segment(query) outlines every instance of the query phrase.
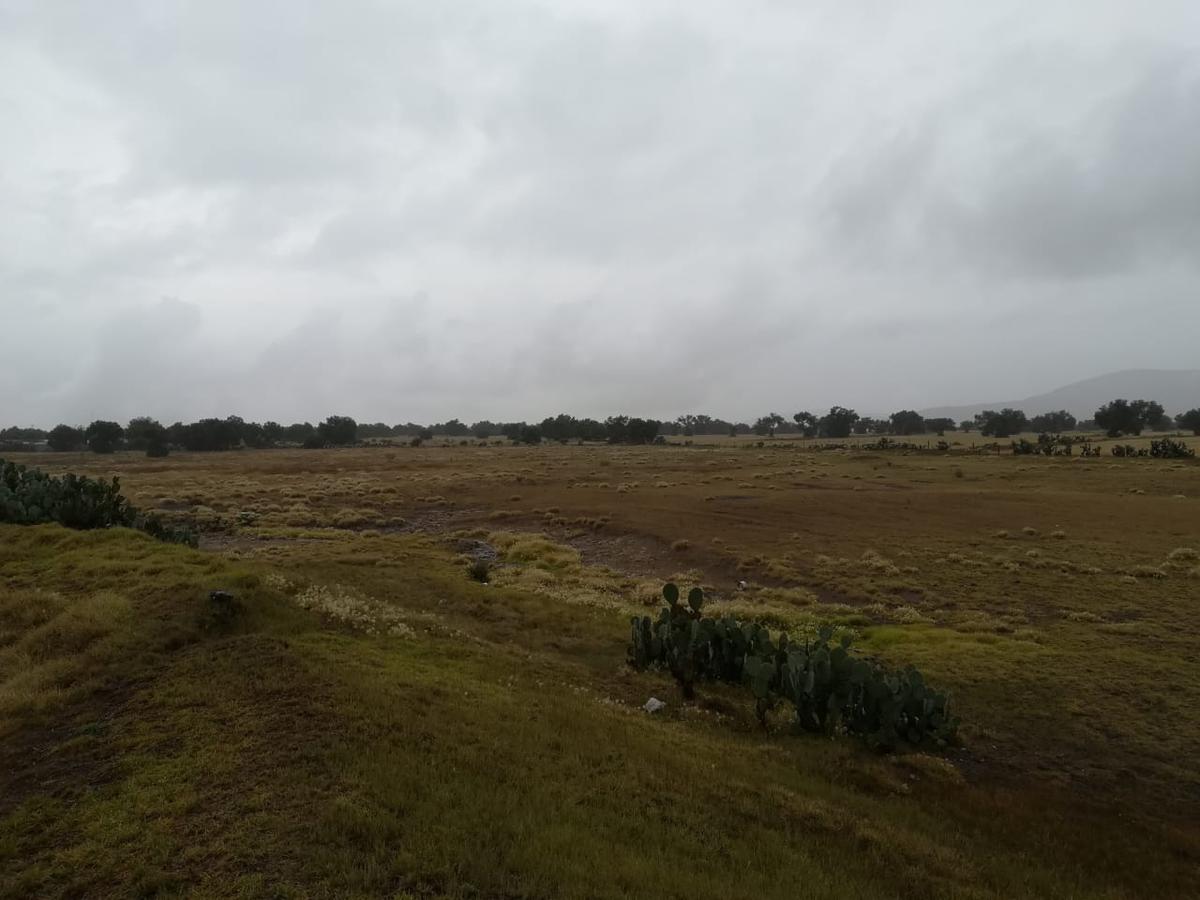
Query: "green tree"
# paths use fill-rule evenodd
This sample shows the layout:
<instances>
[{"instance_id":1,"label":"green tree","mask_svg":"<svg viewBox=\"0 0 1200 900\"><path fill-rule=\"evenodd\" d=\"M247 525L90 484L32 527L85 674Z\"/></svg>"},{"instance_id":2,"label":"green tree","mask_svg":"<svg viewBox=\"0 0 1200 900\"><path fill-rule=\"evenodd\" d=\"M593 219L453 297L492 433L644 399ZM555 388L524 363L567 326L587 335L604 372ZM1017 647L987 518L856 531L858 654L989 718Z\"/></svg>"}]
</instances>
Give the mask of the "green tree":
<instances>
[{"instance_id":1,"label":"green tree","mask_svg":"<svg viewBox=\"0 0 1200 900\"><path fill-rule=\"evenodd\" d=\"M1096 425L1104 430L1109 437L1116 437L1127 434L1139 435L1162 417L1164 413L1162 405L1155 401L1116 399L1098 408L1094 417Z\"/></svg>"},{"instance_id":2,"label":"green tree","mask_svg":"<svg viewBox=\"0 0 1200 900\"><path fill-rule=\"evenodd\" d=\"M1200 436L1200 408L1196 408L1182 413L1176 417L1175 421L1178 428L1182 430L1191 430L1194 435Z\"/></svg>"},{"instance_id":3,"label":"green tree","mask_svg":"<svg viewBox=\"0 0 1200 900\"><path fill-rule=\"evenodd\" d=\"M145 451L151 439L161 432L165 441L165 428L157 421L148 417L137 417L130 420L125 429L125 439L126 445L130 450Z\"/></svg>"},{"instance_id":4,"label":"green tree","mask_svg":"<svg viewBox=\"0 0 1200 900\"><path fill-rule=\"evenodd\" d=\"M1010 408L1006 408L998 412L993 410L986 410L975 417L975 423L982 435L999 438L1007 438L1024 430L1028 424L1027 416L1023 411Z\"/></svg>"},{"instance_id":5,"label":"green tree","mask_svg":"<svg viewBox=\"0 0 1200 900\"><path fill-rule=\"evenodd\" d=\"M564 442L577 437L579 432L578 421L575 417L568 414L563 413L553 417L548 417L540 423L540 429L542 434L547 440Z\"/></svg>"},{"instance_id":6,"label":"green tree","mask_svg":"<svg viewBox=\"0 0 1200 900\"><path fill-rule=\"evenodd\" d=\"M281 427L281 431L278 439L293 444L302 444L317 432L312 423L304 422L302 423L294 423L285 427Z\"/></svg>"},{"instance_id":7,"label":"green tree","mask_svg":"<svg viewBox=\"0 0 1200 900\"><path fill-rule=\"evenodd\" d=\"M331 416L317 426L317 435L325 444L335 446L344 446L354 444L357 439L357 424L354 419L346 416Z\"/></svg>"},{"instance_id":8,"label":"green tree","mask_svg":"<svg viewBox=\"0 0 1200 900\"><path fill-rule=\"evenodd\" d=\"M207 418L185 425L176 423L167 430L170 442L178 444L191 452L204 452L225 451L238 447L242 444L246 423L240 417L231 416L224 419L214 418Z\"/></svg>"},{"instance_id":9,"label":"green tree","mask_svg":"<svg viewBox=\"0 0 1200 900\"><path fill-rule=\"evenodd\" d=\"M1078 424L1076 418L1065 409L1053 412L1047 412L1034 416L1030 421L1029 426L1032 431L1043 433L1058 433L1075 430Z\"/></svg>"},{"instance_id":10,"label":"green tree","mask_svg":"<svg viewBox=\"0 0 1200 900\"><path fill-rule=\"evenodd\" d=\"M48 432L39 428L11 426L0 430L0 441L4 441L34 443L48 439Z\"/></svg>"},{"instance_id":11,"label":"green tree","mask_svg":"<svg viewBox=\"0 0 1200 900\"><path fill-rule=\"evenodd\" d=\"M359 423L357 430L357 436L361 439L379 439L393 436L393 432L392 427L382 422L377 422L373 423Z\"/></svg>"},{"instance_id":12,"label":"green tree","mask_svg":"<svg viewBox=\"0 0 1200 900\"><path fill-rule=\"evenodd\" d=\"M442 423L436 424L432 427L436 433L451 437L462 437L468 435L470 431L469 427L456 418L455 418Z\"/></svg>"},{"instance_id":13,"label":"green tree","mask_svg":"<svg viewBox=\"0 0 1200 900\"><path fill-rule=\"evenodd\" d=\"M917 412L912 410L901 410L894 413L889 417L891 434L904 436L924 433L926 429L925 419Z\"/></svg>"},{"instance_id":14,"label":"green tree","mask_svg":"<svg viewBox=\"0 0 1200 900\"><path fill-rule=\"evenodd\" d=\"M653 443L659 432L662 423L658 420L635 418L628 419L629 442L635 444L646 444Z\"/></svg>"},{"instance_id":15,"label":"green tree","mask_svg":"<svg viewBox=\"0 0 1200 900\"><path fill-rule=\"evenodd\" d=\"M807 411L802 411L793 415L793 420L801 431L805 437L814 437L818 433L819 425L819 420L815 415Z\"/></svg>"},{"instance_id":16,"label":"green tree","mask_svg":"<svg viewBox=\"0 0 1200 900\"><path fill-rule=\"evenodd\" d=\"M728 430L728 423L716 422L712 417L702 414L687 414L677 417L676 422L684 436L689 437L701 434L722 433Z\"/></svg>"},{"instance_id":17,"label":"green tree","mask_svg":"<svg viewBox=\"0 0 1200 900\"><path fill-rule=\"evenodd\" d=\"M577 431L577 435L580 440L595 442L601 442L606 440L607 436L607 432L604 423L592 418L582 418L576 423Z\"/></svg>"},{"instance_id":18,"label":"green tree","mask_svg":"<svg viewBox=\"0 0 1200 900\"><path fill-rule=\"evenodd\" d=\"M110 454L119 448L125 430L118 423L104 420L96 420L89 425L85 432L85 439L89 449L98 454Z\"/></svg>"},{"instance_id":19,"label":"green tree","mask_svg":"<svg viewBox=\"0 0 1200 900\"><path fill-rule=\"evenodd\" d=\"M870 417L860 417L853 425L852 430L855 435L861 435L872 434L883 435L891 432L891 424L889 419L878 419Z\"/></svg>"},{"instance_id":20,"label":"green tree","mask_svg":"<svg viewBox=\"0 0 1200 900\"><path fill-rule=\"evenodd\" d=\"M81 449L86 443L83 429L61 424L50 430L48 437L48 445L52 451L67 452Z\"/></svg>"},{"instance_id":21,"label":"green tree","mask_svg":"<svg viewBox=\"0 0 1200 900\"><path fill-rule=\"evenodd\" d=\"M148 434L146 439L145 450L147 457L158 458L166 457L170 453L170 448L166 429L161 424L155 423L157 429L151 429Z\"/></svg>"},{"instance_id":22,"label":"green tree","mask_svg":"<svg viewBox=\"0 0 1200 900\"><path fill-rule=\"evenodd\" d=\"M820 432L823 436L835 438L844 438L849 436L855 423L860 418L854 410L839 406L835 406L830 409L829 413L822 417L819 424Z\"/></svg>"},{"instance_id":23,"label":"green tree","mask_svg":"<svg viewBox=\"0 0 1200 900\"><path fill-rule=\"evenodd\" d=\"M753 427L754 433L760 436L767 436L774 437L777 428L785 423L783 416L773 412L756 420Z\"/></svg>"}]
</instances>

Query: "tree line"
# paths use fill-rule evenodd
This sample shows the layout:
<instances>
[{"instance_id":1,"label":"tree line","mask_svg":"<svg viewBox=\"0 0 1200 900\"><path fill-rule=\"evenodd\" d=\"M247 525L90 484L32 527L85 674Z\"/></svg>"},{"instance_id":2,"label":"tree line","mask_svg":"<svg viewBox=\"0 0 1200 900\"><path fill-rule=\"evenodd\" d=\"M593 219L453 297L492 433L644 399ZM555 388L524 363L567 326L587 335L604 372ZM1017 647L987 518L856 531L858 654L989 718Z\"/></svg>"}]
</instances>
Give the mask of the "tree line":
<instances>
[{"instance_id":1,"label":"tree line","mask_svg":"<svg viewBox=\"0 0 1200 900\"><path fill-rule=\"evenodd\" d=\"M417 445L438 435L452 438L486 440L499 437L516 443L535 444L543 441L651 444L668 436L753 435L764 437L786 434L841 439L854 435L914 435L955 431L1003 439L1027 431L1054 434L1079 430L1103 430L1110 438L1178 428L1200 435L1200 407L1171 417L1157 401L1115 399L1097 409L1092 419L1080 422L1066 409L1029 416L1017 409L986 410L957 424L951 418L924 418L914 410L900 410L883 419L861 416L852 409L834 405L824 416L801 410L788 419L774 411L747 424L693 413L668 421L619 415L600 420L561 413L536 423L479 421L469 425L457 419L426 425L414 424L359 423L349 416L331 416L319 423L248 422L237 416L204 419L165 426L150 417L136 417L125 424L99 419L86 426L58 425L51 429L10 427L0 430L0 450L32 450L43 442L53 451L90 450L101 454L124 450L141 451L152 457L166 456L173 447L194 452L289 446L312 448L345 446L368 440L405 439Z\"/></svg>"}]
</instances>

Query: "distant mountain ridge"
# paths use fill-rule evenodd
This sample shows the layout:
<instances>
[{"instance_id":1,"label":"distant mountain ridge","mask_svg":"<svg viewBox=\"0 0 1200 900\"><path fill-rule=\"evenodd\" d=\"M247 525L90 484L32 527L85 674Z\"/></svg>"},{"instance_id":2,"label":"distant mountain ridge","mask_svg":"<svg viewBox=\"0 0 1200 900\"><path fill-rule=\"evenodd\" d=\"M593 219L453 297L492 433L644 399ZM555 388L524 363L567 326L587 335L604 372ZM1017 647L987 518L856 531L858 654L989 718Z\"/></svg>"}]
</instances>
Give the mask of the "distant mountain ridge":
<instances>
[{"instance_id":1,"label":"distant mountain ridge","mask_svg":"<svg viewBox=\"0 0 1200 900\"><path fill-rule=\"evenodd\" d=\"M1032 416L1040 413L1065 409L1081 420L1091 418L1098 407L1115 398L1155 400L1162 403L1167 413L1173 415L1194 408L1200 408L1200 369L1176 370L1134 369L1105 374L1073 383L1048 392L1023 399L930 408L919 411L925 418L948 417L958 421L971 418L986 409L1017 408Z\"/></svg>"}]
</instances>

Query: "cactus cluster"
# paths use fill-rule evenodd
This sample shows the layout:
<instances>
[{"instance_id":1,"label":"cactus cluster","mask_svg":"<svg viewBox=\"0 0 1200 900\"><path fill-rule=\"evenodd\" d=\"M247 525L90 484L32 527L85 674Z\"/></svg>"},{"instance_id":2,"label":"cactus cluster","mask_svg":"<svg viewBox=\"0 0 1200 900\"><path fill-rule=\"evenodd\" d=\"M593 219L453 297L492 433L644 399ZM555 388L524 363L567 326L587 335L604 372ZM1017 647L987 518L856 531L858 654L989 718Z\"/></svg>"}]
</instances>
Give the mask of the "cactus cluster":
<instances>
[{"instance_id":1,"label":"cactus cluster","mask_svg":"<svg viewBox=\"0 0 1200 900\"><path fill-rule=\"evenodd\" d=\"M694 697L694 681L707 671L706 653L708 646L705 629L701 627L701 611L704 601L703 592L695 587L689 594L686 606L680 603L680 592L676 585L669 583L663 588L663 596L667 603L656 622L652 622L649 617L636 617L632 620L631 663L638 669L657 663L665 664L679 683L686 700Z\"/></svg>"},{"instance_id":2,"label":"cactus cluster","mask_svg":"<svg viewBox=\"0 0 1200 900\"><path fill-rule=\"evenodd\" d=\"M1038 435L1036 443L1023 439L1011 442L1013 455L1072 456L1076 445L1080 447L1080 455L1084 457L1099 457L1100 447L1092 444L1088 439L1044 433ZM1175 459L1195 458L1195 450L1190 448L1182 441L1164 438L1151 440L1149 448L1138 448L1128 444L1116 444L1111 447L1111 454L1115 457L1145 457Z\"/></svg>"},{"instance_id":3,"label":"cactus cluster","mask_svg":"<svg viewBox=\"0 0 1200 900\"><path fill-rule=\"evenodd\" d=\"M1152 440L1150 443L1149 456L1156 458L1180 459L1195 458L1195 450L1189 447L1182 441L1178 441L1166 438Z\"/></svg>"},{"instance_id":4,"label":"cactus cluster","mask_svg":"<svg viewBox=\"0 0 1200 900\"><path fill-rule=\"evenodd\" d=\"M796 727L801 731L855 734L880 751L894 748L901 743L943 745L955 737L959 721L950 714L947 695L930 689L914 667L892 672L874 661L853 655L848 634L835 643L831 626L824 626L814 638L799 642L782 633L774 640L768 628L758 623L742 623L731 617L707 618L703 617L704 593L696 587L683 605L677 585L667 584L662 591L667 604L655 622L649 616L632 618L629 661L637 670L657 665L668 668L679 683L685 700L693 698L695 682L706 679L745 684L754 696L757 715L765 725L767 713L783 701L794 707Z\"/></svg>"},{"instance_id":5,"label":"cactus cluster","mask_svg":"<svg viewBox=\"0 0 1200 900\"><path fill-rule=\"evenodd\" d=\"M1185 442L1173 440L1169 438L1151 440L1149 447L1136 448L1132 445L1114 445L1111 450L1113 457L1148 457L1164 459L1189 459L1195 457L1195 450L1188 447Z\"/></svg>"},{"instance_id":6,"label":"cactus cluster","mask_svg":"<svg viewBox=\"0 0 1200 900\"><path fill-rule=\"evenodd\" d=\"M1036 442L1032 442L1022 439L1011 442L1013 455L1073 456L1075 445L1080 445L1080 456L1099 456L1098 448L1093 448L1088 438L1078 438L1073 436L1048 433L1039 433Z\"/></svg>"},{"instance_id":7,"label":"cactus cluster","mask_svg":"<svg viewBox=\"0 0 1200 900\"><path fill-rule=\"evenodd\" d=\"M110 482L100 479L96 480L69 474L61 478L56 478L11 462L0 461L0 520L20 524L33 524L55 520L68 527L82 529L132 525L134 510L120 494L119 480L115 478Z\"/></svg>"},{"instance_id":8,"label":"cactus cluster","mask_svg":"<svg viewBox=\"0 0 1200 900\"><path fill-rule=\"evenodd\" d=\"M121 495L119 480L115 477L110 481L68 474L60 478L48 475L40 471L0 459L0 522L28 525L55 522L73 529L89 529L113 527L127 527L139 529L160 540L196 546L196 537L190 530L170 527L156 516L142 513Z\"/></svg>"}]
</instances>

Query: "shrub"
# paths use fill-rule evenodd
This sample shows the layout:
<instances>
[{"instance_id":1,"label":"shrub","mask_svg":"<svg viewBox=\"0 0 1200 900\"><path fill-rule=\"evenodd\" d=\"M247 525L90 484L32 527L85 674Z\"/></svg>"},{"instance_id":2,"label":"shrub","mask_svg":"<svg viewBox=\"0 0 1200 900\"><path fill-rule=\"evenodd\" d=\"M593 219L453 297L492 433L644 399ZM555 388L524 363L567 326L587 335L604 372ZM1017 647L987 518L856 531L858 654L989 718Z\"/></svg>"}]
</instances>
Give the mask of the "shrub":
<instances>
[{"instance_id":1,"label":"shrub","mask_svg":"<svg viewBox=\"0 0 1200 900\"><path fill-rule=\"evenodd\" d=\"M170 449L164 437L163 439L152 439L146 449L146 456L152 458L163 458L169 455Z\"/></svg>"}]
</instances>

